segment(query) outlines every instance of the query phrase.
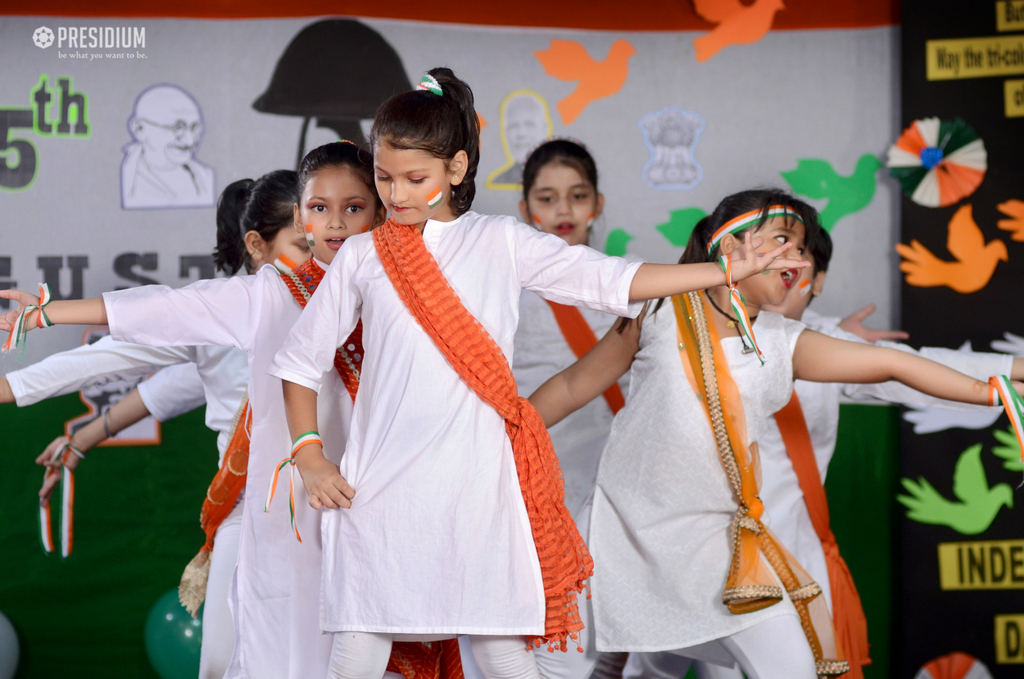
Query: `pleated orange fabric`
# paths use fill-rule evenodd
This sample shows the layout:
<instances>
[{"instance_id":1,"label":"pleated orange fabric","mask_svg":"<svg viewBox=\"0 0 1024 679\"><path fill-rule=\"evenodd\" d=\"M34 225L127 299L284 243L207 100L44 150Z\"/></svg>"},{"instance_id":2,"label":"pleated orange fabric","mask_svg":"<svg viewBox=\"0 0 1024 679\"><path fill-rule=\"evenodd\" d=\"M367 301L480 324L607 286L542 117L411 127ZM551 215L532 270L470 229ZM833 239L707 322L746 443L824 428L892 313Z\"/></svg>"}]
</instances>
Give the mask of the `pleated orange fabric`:
<instances>
[{"instance_id":1,"label":"pleated orange fabric","mask_svg":"<svg viewBox=\"0 0 1024 679\"><path fill-rule=\"evenodd\" d=\"M544 636L529 639L534 646L543 643L566 650L569 638L576 640L582 626L575 594L582 591L593 570L593 561L564 503L563 480L551 440L540 416L527 399L519 397L512 373L504 354L479 321L465 308L428 250L419 231L390 219L373 232L375 247L384 269L406 307L467 385L505 419L507 433L512 445L517 472L538 555L546 602Z\"/></svg>"},{"instance_id":2,"label":"pleated orange fabric","mask_svg":"<svg viewBox=\"0 0 1024 679\"><path fill-rule=\"evenodd\" d=\"M775 415L787 452L795 470L815 532L821 541L827 563L833 607L833 617L836 633L852 669L846 676L852 679L863 679L862 666L870 664L867 623L859 595L849 569L841 556L835 537L830 528L830 519L827 499L799 398L795 391L789 403Z\"/></svg>"},{"instance_id":3,"label":"pleated orange fabric","mask_svg":"<svg viewBox=\"0 0 1024 679\"><path fill-rule=\"evenodd\" d=\"M559 328L576 358L579 359L598 343L598 338L578 308L545 300L552 310ZM619 384L615 383L602 394L614 415L624 406L624 398Z\"/></svg>"},{"instance_id":4,"label":"pleated orange fabric","mask_svg":"<svg viewBox=\"0 0 1024 679\"><path fill-rule=\"evenodd\" d=\"M402 674L405 679L464 679L458 639L450 639L433 642L397 642L393 644L387 670ZM354 403L358 391L361 361L364 354L362 343L362 322L358 321L356 328L336 354L335 367ZM291 273L282 273L282 278L299 305L304 308L326 273L311 258Z\"/></svg>"}]
</instances>

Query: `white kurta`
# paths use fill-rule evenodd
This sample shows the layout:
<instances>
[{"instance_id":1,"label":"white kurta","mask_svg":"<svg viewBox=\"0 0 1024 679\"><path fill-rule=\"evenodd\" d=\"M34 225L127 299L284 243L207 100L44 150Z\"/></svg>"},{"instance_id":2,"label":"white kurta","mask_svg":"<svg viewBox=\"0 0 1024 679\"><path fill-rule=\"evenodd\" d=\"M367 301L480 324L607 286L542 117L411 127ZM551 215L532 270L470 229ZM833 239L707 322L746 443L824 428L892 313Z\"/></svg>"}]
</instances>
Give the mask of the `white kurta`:
<instances>
[{"instance_id":1,"label":"white kurta","mask_svg":"<svg viewBox=\"0 0 1024 679\"><path fill-rule=\"evenodd\" d=\"M565 482L565 505L575 518L593 490L600 456L608 437L614 415L603 396L599 396L548 430L560 463ZM520 297L518 327L514 340L513 372L521 396L528 397L548 379L572 365L577 359L567 342L558 325L551 307L539 295L525 290ZM583 316L599 340L620 317L586 309L580 309ZM623 394L628 392L628 373L618 381Z\"/></svg>"},{"instance_id":2,"label":"white kurta","mask_svg":"<svg viewBox=\"0 0 1024 679\"><path fill-rule=\"evenodd\" d=\"M768 513L770 527L801 564L822 587L830 612L832 603L829 578L823 549L812 524L797 477L789 458L776 422L773 416L768 421L768 428L760 442L763 481L760 496ZM900 383L859 384L816 383L797 380L795 385L811 438L822 482L835 449L838 427L841 397L861 401L890 402L916 408L980 409L984 407L946 401L925 395ZM1013 356L987 353L970 353L945 349L924 347L919 352L902 344L878 343L912 353L916 353L984 381L995 374L1010 374ZM836 338L864 343L862 339L838 328L839 318L826 318L807 309L802 317L808 328Z\"/></svg>"},{"instance_id":3,"label":"white kurta","mask_svg":"<svg viewBox=\"0 0 1024 679\"><path fill-rule=\"evenodd\" d=\"M200 281L179 290L153 285L104 295L112 336L134 342L159 345L198 344L232 345L248 353L250 374L249 397L253 420L246 495L257 500L245 503L233 605L237 635L234 660L227 676L275 679L325 676L330 654L330 638L319 633L320 514L310 508L301 481L296 474L296 522L304 543L298 544L289 525L287 472L282 475L270 514L263 513L263 502L274 466L290 453L291 441L284 416L281 382L266 373L272 359L301 309L273 266L266 266L255 276ZM319 413L328 458L338 463L345 446L352 408L349 394L332 366L325 376Z\"/></svg>"},{"instance_id":4,"label":"white kurta","mask_svg":"<svg viewBox=\"0 0 1024 679\"><path fill-rule=\"evenodd\" d=\"M731 561L730 525L738 503L727 481L708 420L686 376L679 352L674 308L667 304L644 320L638 352L632 366L630 389L626 407L617 415L599 468L590 528L590 547L596 564L591 581L598 651L656 651L686 648L736 633L774 616L796 613L788 599L756 612L735 616L721 601ZM761 367L754 354L743 354L739 337L725 337L721 343L742 398L750 443L758 441L766 430L767 419L788 402L792 388L792 354L803 325L769 312L759 314L754 330L768 363Z\"/></svg>"},{"instance_id":5,"label":"white kurta","mask_svg":"<svg viewBox=\"0 0 1024 679\"><path fill-rule=\"evenodd\" d=\"M273 375L323 392L320 378L361 314L366 353L348 448L340 470L356 492L351 509L325 513L322 629L420 634L456 633L498 635L543 633L544 595L536 553L503 419L465 384L403 304L382 267L370 234L350 238L331 266L321 286L274 362ZM629 287L638 265L603 256L586 247L573 247L509 218L468 213L451 222L427 221L423 234L424 242L465 307L477 318L507 357L511 358L520 291L524 287L561 303L586 306L619 315L635 315L641 306L628 304Z\"/></svg>"},{"instance_id":6,"label":"white kurta","mask_svg":"<svg viewBox=\"0 0 1024 679\"><path fill-rule=\"evenodd\" d=\"M232 421L248 382L247 358L245 353L229 346L165 346L157 347L118 341L107 335L93 343L51 356L21 370L9 373L7 377L18 405L23 407L46 399L119 380L134 380L169 366L187 364L195 365L177 369L172 373L140 384L139 389L144 402L157 419L166 419L186 412L206 401L206 425L218 433L218 449L222 458L228 441Z\"/></svg>"}]
</instances>

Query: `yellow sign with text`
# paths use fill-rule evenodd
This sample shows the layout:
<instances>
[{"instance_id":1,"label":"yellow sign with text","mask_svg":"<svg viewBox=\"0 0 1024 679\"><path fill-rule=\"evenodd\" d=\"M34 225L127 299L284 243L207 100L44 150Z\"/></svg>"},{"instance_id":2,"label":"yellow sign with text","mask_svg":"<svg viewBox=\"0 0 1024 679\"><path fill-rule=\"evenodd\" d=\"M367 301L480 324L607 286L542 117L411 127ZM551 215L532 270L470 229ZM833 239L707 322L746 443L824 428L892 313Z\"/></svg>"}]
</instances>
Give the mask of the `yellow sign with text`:
<instances>
[{"instance_id":1,"label":"yellow sign with text","mask_svg":"<svg viewBox=\"0 0 1024 679\"><path fill-rule=\"evenodd\" d=\"M999 32L1018 31L1024 31L1024 0L1001 0L996 2L996 27Z\"/></svg>"},{"instance_id":2,"label":"yellow sign with text","mask_svg":"<svg viewBox=\"0 0 1024 679\"><path fill-rule=\"evenodd\" d=\"M1007 540L1001 541L950 543L939 543L938 554L940 577L940 586L942 590L997 590L1024 589L1024 540Z\"/></svg>"},{"instance_id":3,"label":"yellow sign with text","mask_svg":"<svg viewBox=\"0 0 1024 679\"><path fill-rule=\"evenodd\" d=\"M1024 117L1024 79L1017 79L1015 80L1008 80L1004 82L1005 96L1005 115L1007 118L1018 117Z\"/></svg>"},{"instance_id":4,"label":"yellow sign with text","mask_svg":"<svg viewBox=\"0 0 1024 679\"><path fill-rule=\"evenodd\" d=\"M997 664L1024 664L1024 614L1008 614L1006 615L997 615L994 620L996 658Z\"/></svg>"},{"instance_id":5,"label":"yellow sign with text","mask_svg":"<svg viewBox=\"0 0 1024 679\"><path fill-rule=\"evenodd\" d=\"M928 81L1004 76L1024 74L1024 36L995 36L987 37L941 40L929 40L926 44L926 75Z\"/></svg>"}]
</instances>

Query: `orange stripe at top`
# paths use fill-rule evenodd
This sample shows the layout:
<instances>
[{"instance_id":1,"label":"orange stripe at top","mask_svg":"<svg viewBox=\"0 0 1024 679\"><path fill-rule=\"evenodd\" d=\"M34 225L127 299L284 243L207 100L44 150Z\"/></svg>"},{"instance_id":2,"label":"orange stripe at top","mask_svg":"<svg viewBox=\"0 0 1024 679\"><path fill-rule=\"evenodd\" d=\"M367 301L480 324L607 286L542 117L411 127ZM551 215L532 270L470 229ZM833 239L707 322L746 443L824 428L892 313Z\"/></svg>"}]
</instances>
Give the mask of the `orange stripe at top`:
<instances>
[{"instance_id":1,"label":"orange stripe at top","mask_svg":"<svg viewBox=\"0 0 1024 679\"><path fill-rule=\"evenodd\" d=\"M551 308L555 316L556 321L567 343L578 360L598 343L598 339L578 308L545 300ZM602 394L614 415L624 406L624 397L618 384L614 383Z\"/></svg>"},{"instance_id":2,"label":"orange stripe at top","mask_svg":"<svg viewBox=\"0 0 1024 679\"><path fill-rule=\"evenodd\" d=\"M566 0L560 4L539 0L520 0L514 3L427 3L411 0L392 0L386 3L366 0L350 0L344 3L302 0L283 3L272 0L183 0L140 3L135 0L96 0L88 4L77 0L52 0L42 6L28 3L3 8L6 15L86 17L237 19L252 18L319 17L335 14L357 17L398 19L445 23L499 26L548 27L619 31L708 31L716 26L697 15L691 3L678 0L648 0L641 11L624 11L621 2L614 0ZM898 25L900 21L900 3L895 0L787 0L784 9L775 13L772 28L778 30L857 28Z\"/></svg>"}]
</instances>

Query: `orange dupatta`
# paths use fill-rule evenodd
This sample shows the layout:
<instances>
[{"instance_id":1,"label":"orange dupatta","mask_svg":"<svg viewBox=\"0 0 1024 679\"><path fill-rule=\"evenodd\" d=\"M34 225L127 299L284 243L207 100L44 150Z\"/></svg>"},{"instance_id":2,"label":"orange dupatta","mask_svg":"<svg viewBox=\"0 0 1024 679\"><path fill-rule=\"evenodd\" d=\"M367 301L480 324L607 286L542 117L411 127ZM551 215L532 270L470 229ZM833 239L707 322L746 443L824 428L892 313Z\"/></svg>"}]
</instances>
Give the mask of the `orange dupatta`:
<instances>
[{"instance_id":1,"label":"orange dupatta","mask_svg":"<svg viewBox=\"0 0 1024 679\"><path fill-rule=\"evenodd\" d=\"M771 571L780 579L800 618L801 625L813 652L819 676L832 676L850 671L835 636L825 604L820 597L821 589L761 521L763 505L758 495L760 470L757 445L747 445L745 415L739 390L731 375L714 319L707 316L703 293L692 292L672 298L676 316L680 355L689 381L699 398L712 429L723 467L739 505L730 528L733 552L729 573L722 599L732 613L741 614L766 608L782 600L783 593Z\"/></svg>"},{"instance_id":2,"label":"orange dupatta","mask_svg":"<svg viewBox=\"0 0 1024 679\"><path fill-rule=\"evenodd\" d=\"M465 308L423 242L422 234L414 228L389 220L373 231L375 247L384 269L406 307L459 375L474 392L505 419L507 433L512 444L516 468L538 555L546 600L545 635L529 640L536 646L543 642L566 650L568 638L576 639L583 626L577 608L576 597L593 571L593 562L564 503L563 480L551 440L538 413L526 399L519 397L512 373L504 354L477 319Z\"/></svg>"},{"instance_id":3,"label":"orange dupatta","mask_svg":"<svg viewBox=\"0 0 1024 679\"><path fill-rule=\"evenodd\" d=\"M394 642L386 670L403 675L404 679L464 679L458 639L447 639L434 642ZM362 324L360 320L344 344L336 353L334 366L354 403L358 391L361 365L364 354L362 343ZM320 284L326 273L310 258L291 272L281 274L282 279L299 305L304 309L315 290Z\"/></svg>"},{"instance_id":4,"label":"orange dupatta","mask_svg":"<svg viewBox=\"0 0 1024 679\"><path fill-rule=\"evenodd\" d=\"M862 665L870 664L867 622L853 578L841 555L834 535L831 530L827 499L799 398L795 391L789 403L775 415L783 441L797 477L814 529L822 544L827 564L833 607L833 616L837 634L850 662L849 679L863 679Z\"/></svg>"},{"instance_id":5,"label":"orange dupatta","mask_svg":"<svg viewBox=\"0 0 1024 679\"><path fill-rule=\"evenodd\" d=\"M580 311L576 307L560 304L549 300L545 300L552 310L560 330L573 353L579 359L597 344L598 340L595 334ZM624 398L618 383L614 383L602 394L614 416L624 405Z\"/></svg>"}]
</instances>

